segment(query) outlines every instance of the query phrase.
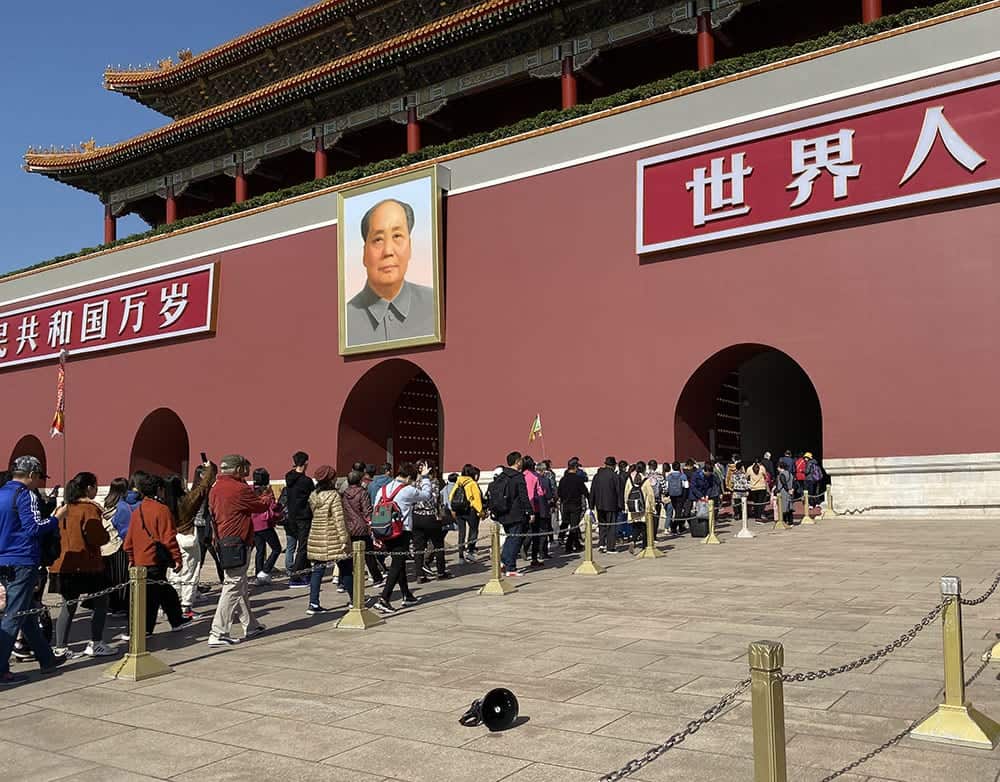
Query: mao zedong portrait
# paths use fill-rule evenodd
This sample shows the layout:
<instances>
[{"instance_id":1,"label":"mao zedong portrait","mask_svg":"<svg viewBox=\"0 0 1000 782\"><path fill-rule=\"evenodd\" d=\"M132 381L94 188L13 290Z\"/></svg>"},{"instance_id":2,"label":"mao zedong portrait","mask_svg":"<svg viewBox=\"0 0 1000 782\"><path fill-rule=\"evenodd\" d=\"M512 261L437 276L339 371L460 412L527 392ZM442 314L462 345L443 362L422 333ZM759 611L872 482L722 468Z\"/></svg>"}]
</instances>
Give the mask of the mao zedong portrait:
<instances>
[{"instance_id":1,"label":"mao zedong portrait","mask_svg":"<svg viewBox=\"0 0 1000 782\"><path fill-rule=\"evenodd\" d=\"M366 286L347 303L346 325L349 345L355 345L430 336L435 334L435 301L433 288L409 282L405 279L411 255L411 235L414 225L414 211L410 204L394 199L385 199L376 204L365 213L361 221L361 233L364 241L363 260L367 275Z\"/></svg>"}]
</instances>

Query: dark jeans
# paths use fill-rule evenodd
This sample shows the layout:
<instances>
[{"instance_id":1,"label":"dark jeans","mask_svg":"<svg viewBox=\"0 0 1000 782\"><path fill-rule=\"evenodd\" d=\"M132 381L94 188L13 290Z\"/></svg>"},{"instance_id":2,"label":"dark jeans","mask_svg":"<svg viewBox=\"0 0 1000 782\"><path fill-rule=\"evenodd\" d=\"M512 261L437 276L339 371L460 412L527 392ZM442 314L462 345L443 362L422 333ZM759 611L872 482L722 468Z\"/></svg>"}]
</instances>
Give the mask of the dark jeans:
<instances>
[{"instance_id":1,"label":"dark jeans","mask_svg":"<svg viewBox=\"0 0 1000 782\"><path fill-rule=\"evenodd\" d=\"M310 604L319 605L321 585L326 569L330 562L310 562L312 569L310 576ZM338 569L338 583L346 588L347 593L351 593L353 573L353 558L346 559L337 561Z\"/></svg>"},{"instance_id":2,"label":"dark jeans","mask_svg":"<svg viewBox=\"0 0 1000 782\"><path fill-rule=\"evenodd\" d=\"M390 563L384 587L381 596L383 601L388 602L397 583L403 598L411 597L406 571L406 562L409 551L410 533L405 531L397 538L386 543L386 549L390 556Z\"/></svg>"},{"instance_id":3,"label":"dark jeans","mask_svg":"<svg viewBox=\"0 0 1000 782\"><path fill-rule=\"evenodd\" d=\"M369 574L374 582L379 582L384 578L384 574L379 564L379 558L373 550L374 546L372 537L370 536L351 536L352 543L356 541L363 541L365 544L365 560Z\"/></svg>"},{"instance_id":4,"label":"dark jeans","mask_svg":"<svg viewBox=\"0 0 1000 782\"><path fill-rule=\"evenodd\" d=\"M540 557L549 557L549 552L548 547L549 539L547 535L541 534L537 534L531 538L531 558L533 562L538 561ZM551 532L551 519L548 517L542 518L536 517L535 523L530 526L530 531L534 533L540 533Z\"/></svg>"},{"instance_id":5,"label":"dark jeans","mask_svg":"<svg viewBox=\"0 0 1000 782\"><path fill-rule=\"evenodd\" d=\"M296 549L292 566L292 572L298 572L308 569L308 557L307 553L308 543L308 536L311 526L311 520L307 521L299 521L297 524ZM295 580L305 581L306 577L304 575L295 577Z\"/></svg>"},{"instance_id":6,"label":"dark jeans","mask_svg":"<svg viewBox=\"0 0 1000 782\"><path fill-rule=\"evenodd\" d=\"M106 595L92 600L91 634L89 639L95 643L102 641L105 624L110 598ZM79 603L63 603L56 625L56 647L63 648L68 646L71 626Z\"/></svg>"},{"instance_id":7,"label":"dark jeans","mask_svg":"<svg viewBox=\"0 0 1000 782\"><path fill-rule=\"evenodd\" d=\"M764 505L767 499L767 490L752 490L749 495L749 501L748 516L752 519L759 519L763 515Z\"/></svg>"},{"instance_id":8,"label":"dark jeans","mask_svg":"<svg viewBox=\"0 0 1000 782\"><path fill-rule=\"evenodd\" d=\"M579 527L582 516L582 507L564 505L562 508L560 528L560 538L565 537L565 552L583 551Z\"/></svg>"},{"instance_id":9,"label":"dark jeans","mask_svg":"<svg viewBox=\"0 0 1000 782\"><path fill-rule=\"evenodd\" d=\"M259 532L255 531L254 535L256 552L255 559L256 573L271 574L278 558L283 551L276 530L271 527ZM272 552L265 558L265 546L270 546Z\"/></svg>"},{"instance_id":10,"label":"dark jeans","mask_svg":"<svg viewBox=\"0 0 1000 782\"><path fill-rule=\"evenodd\" d=\"M608 550L617 550L617 543L618 510L609 511L597 510L598 530L598 545Z\"/></svg>"},{"instance_id":11,"label":"dark jeans","mask_svg":"<svg viewBox=\"0 0 1000 782\"><path fill-rule=\"evenodd\" d=\"M224 576L218 554L213 544L212 537L211 528L207 526L196 526L198 540L201 552L200 559L200 564L203 568L207 553L211 555L215 563L219 584L223 582Z\"/></svg>"},{"instance_id":12,"label":"dark jeans","mask_svg":"<svg viewBox=\"0 0 1000 782\"><path fill-rule=\"evenodd\" d=\"M19 632L23 632L24 639L33 652L41 668L49 667L56 661L49 644L42 634L36 615L18 618L17 614L32 607L33 593L37 582L38 568L33 565L0 566L0 581L5 585L7 596L7 604L5 612L0 620L0 675L8 673L10 656Z\"/></svg>"},{"instance_id":13,"label":"dark jeans","mask_svg":"<svg viewBox=\"0 0 1000 782\"><path fill-rule=\"evenodd\" d=\"M152 581L166 581L166 571L162 566L147 567L146 606L146 633L152 633L155 627L158 611L162 608L171 626L175 627L181 624L183 619L179 596L172 585L166 584L153 584Z\"/></svg>"},{"instance_id":14,"label":"dark jeans","mask_svg":"<svg viewBox=\"0 0 1000 782\"><path fill-rule=\"evenodd\" d=\"M480 517L474 509L470 509L469 511L461 514L456 514L456 520L458 527L458 544L460 551L468 551L470 554L475 553L477 546L476 542L479 532Z\"/></svg>"},{"instance_id":15,"label":"dark jeans","mask_svg":"<svg viewBox=\"0 0 1000 782\"><path fill-rule=\"evenodd\" d=\"M503 525L507 536L503 544L501 552L501 563L504 569L509 570L516 570L517 556L523 541L523 534L527 525L526 522L512 522Z\"/></svg>"},{"instance_id":16,"label":"dark jeans","mask_svg":"<svg viewBox=\"0 0 1000 782\"><path fill-rule=\"evenodd\" d=\"M426 527L419 527L415 525L412 535L414 551L415 572L419 578L422 574L425 556L424 552L429 541L435 551L431 556L436 565L437 575L443 575L446 571L446 564L444 551L445 535L444 529L439 525L434 528Z\"/></svg>"}]
</instances>

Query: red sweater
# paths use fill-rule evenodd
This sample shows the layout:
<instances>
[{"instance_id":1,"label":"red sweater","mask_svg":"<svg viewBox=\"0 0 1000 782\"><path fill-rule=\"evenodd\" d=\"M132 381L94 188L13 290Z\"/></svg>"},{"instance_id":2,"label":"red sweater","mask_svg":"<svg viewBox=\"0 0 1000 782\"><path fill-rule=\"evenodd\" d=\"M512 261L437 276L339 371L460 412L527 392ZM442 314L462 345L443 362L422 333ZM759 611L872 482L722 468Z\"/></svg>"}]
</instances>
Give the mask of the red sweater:
<instances>
[{"instance_id":1,"label":"red sweater","mask_svg":"<svg viewBox=\"0 0 1000 782\"><path fill-rule=\"evenodd\" d=\"M133 511L124 543L125 550L132 566L157 567L154 540L157 540L169 549L173 557L175 567L181 567L181 555L176 539L176 530L171 513L165 505L154 500L144 498L139 506Z\"/></svg>"},{"instance_id":2,"label":"red sweater","mask_svg":"<svg viewBox=\"0 0 1000 782\"><path fill-rule=\"evenodd\" d=\"M214 518L219 539L226 537L241 537L248 545L252 545L254 540L253 531L252 514L265 512L270 507L265 496L258 497L249 485L231 475L224 474L219 476L209 495L209 505Z\"/></svg>"}]
</instances>

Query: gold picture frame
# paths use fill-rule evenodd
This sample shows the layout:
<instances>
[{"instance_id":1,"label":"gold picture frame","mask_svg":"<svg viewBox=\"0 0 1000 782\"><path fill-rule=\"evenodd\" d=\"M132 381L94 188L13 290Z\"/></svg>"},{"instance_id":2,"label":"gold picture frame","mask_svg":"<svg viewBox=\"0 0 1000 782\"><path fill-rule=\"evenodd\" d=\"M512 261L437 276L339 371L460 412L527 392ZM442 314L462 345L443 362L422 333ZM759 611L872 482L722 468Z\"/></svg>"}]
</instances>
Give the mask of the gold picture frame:
<instances>
[{"instance_id":1,"label":"gold picture frame","mask_svg":"<svg viewBox=\"0 0 1000 782\"><path fill-rule=\"evenodd\" d=\"M345 356L444 343L442 252L442 216L443 194L449 185L448 170L436 165L338 192L338 322L339 354ZM381 249L388 245L377 225L368 224L369 237L362 233L363 218L369 216L377 221L376 208L394 200L400 210L390 210L395 219L407 221L408 232L405 238L406 259L400 264L401 245L388 253ZM379 294L394 290L393 299L387 300ZM389 257L387 266L378 266L378 260Z\"/></svg>"}]
</instances>

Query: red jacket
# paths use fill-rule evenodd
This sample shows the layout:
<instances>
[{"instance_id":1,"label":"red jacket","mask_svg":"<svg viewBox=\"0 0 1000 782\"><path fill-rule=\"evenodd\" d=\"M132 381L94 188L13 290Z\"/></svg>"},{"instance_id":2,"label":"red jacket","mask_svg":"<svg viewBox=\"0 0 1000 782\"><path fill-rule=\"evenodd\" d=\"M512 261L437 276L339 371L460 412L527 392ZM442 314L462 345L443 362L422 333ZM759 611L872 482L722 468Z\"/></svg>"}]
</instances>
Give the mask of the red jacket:
<instances>
[{"instance_id":1,"label":"red jacket","mask_svg":"<svg viewBox=\"0 0 1000 782\"><path fill-rule=\"evenodd\" d=\"M795 476L797 480L802 481L806 480L806 461L804 457L799 457L795 463Z\"/></svg>"},{"instance_id":2,"label":"red jacket","mask_svg":"<svg viewBox=\"0 0 1000 782\"><path fill-rule=\"evenodd\" d=\"M209 493L209 506L214 517L218 539L226 537L241 537L249 546L254 542L252 514L266 512L269 508L269 504L265 496L258 496L249 485L231 475L221 474Z\"/></svg>"},{"instance_id":3,"label":"red jacket","mask_svg":"<svg viewBox=\"0 0 1000 782\"><path fill-rule=\"evenodd\" d=\"M175 567L181 567L181 555L176 539L176 530L170 510L163 504L151 499L145 498L133 512L129 524L129 528L124 541L124 547L132 566L157 567L154 540L157 540L169 549L173 557Z\"/></svg>"}]
</instances>

